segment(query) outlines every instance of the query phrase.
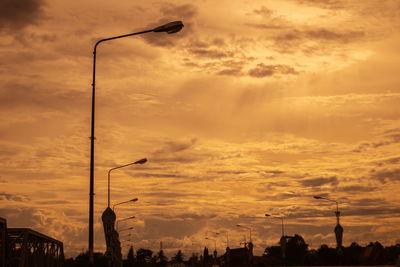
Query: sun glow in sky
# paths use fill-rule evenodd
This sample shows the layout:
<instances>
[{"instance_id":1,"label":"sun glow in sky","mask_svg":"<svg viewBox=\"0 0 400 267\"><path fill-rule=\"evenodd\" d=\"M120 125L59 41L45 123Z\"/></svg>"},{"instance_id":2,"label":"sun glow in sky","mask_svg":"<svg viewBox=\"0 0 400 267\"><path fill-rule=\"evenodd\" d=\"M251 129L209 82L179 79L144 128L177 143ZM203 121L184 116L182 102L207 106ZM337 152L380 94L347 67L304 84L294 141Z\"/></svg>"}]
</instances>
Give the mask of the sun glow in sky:
<instances>
[{"instance_id":1,"label":"sun glow in sky","mask_svg":"<svg viewBox=\"0 0 400 267\"><path fill-rule=\"evenodd\" d=\"M337 199L341 206L345 247L354 241L363 244L376 241L389 245L399 242L400 226L400 167L400 107L399 48L400 42L400 3L396 0L321 0L209 1L100 1L22 0L17 2L0 0L0 166L0 216L7 218L9 227L29 227L64 241L66 256L73 256L87 248L89 173L90 106L93 44L99 39L152 28L170 21L182 20L186 27L177 34L154 33L102 43L98 48L95 175L95 251L105 251L101 215L107 204L107 170L146 157L148 163L117 170L112 175L112 204L137 197L140 201L117 208L118 219L134 215L137 219L122 224L133 228L133 246L157 250L161 240L168 254L181 249L187 254L213 242L205 239L207 232L229 233L230 247L238 247L247 231L235 225L239 223L252 227L256 254L260 254L267 246L276 245L280 237L280 220L265 218L264 213L285 216L285 230L288 235L301 234L314 249L325 243L334 246L334 203L312 199L315 194ZM225 250L225 237L217 240L220 254Z\"/></svg>"}]
</instances>

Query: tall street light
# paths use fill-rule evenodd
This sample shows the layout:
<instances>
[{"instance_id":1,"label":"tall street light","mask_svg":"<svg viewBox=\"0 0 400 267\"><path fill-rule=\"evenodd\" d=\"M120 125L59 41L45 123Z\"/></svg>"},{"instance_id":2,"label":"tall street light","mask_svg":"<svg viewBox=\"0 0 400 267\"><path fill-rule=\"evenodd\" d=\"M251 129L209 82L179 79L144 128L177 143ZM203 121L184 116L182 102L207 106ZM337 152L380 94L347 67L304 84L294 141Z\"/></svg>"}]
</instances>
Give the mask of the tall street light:
<instances>
[{"instance_id":1,"label":"tall street light","mask_svg":"<svg viewBox=\"0 0 400 267\"><path fill-rule=\"evenodd\" d=\"M281 251L282 255L283 265L286 266L286 239L284 231L284 218L282 215L281 217L273 216L269 214L265 214L266 217L270 217L280 219L281 221L281 223L282 235L280 239Z\"/></svg>"},{"instance_id":2,"label":"tall street light","mask_svg":"<svg viewBox=\"0 0 400 267\"><path fill-rule=\"evenodd\" d=\"M181 21L174 21L150 30L143 31L102 39L96 42L94 46L93 53L93 61L92 90L91 113L91 134L90 138L91 142L90 151L90 169L89 204L89 235L88 239L89 261L89 265L93 266L94 261L93 252L94 228L94 151L95 131L94 133L95 125L95 91L96 69L96 54L98 45L103 42L126 37L147 33L152 32L165 32L169 34L175 33L181 30L184 26Z\"/></svg>"},{"instance_id":3,"label":"tall street light","mask_svg":"<svg viewBox=\"0 0 400 267\"><path fill-rule=\"evenodd\" d=\"M338 201L337 201L333 199L328 198L320 196L314 196L315 199L320 199L327 200L333 202L337 203L336 204L336 215L339 211L338 206Z\"/></svg>"},{"instance_id":4,"label":"tall street light","mask_svg":"<svg viewBox=\"0 0 400 267\"><path fill-rule=\"evenodd\" d=\"M269 214L265 214L266 217L270 217L280 219L281 221L282 236L285 236L284 231L284 217L279 217L273 216Z\"/></svg>"},{"instance_id":5,"label":"tall street light","mask_svg":"<svg viewBox=\"0 0 400 267\"><path fill-rule=\"evenodd\" d=\"M111 171L122 168L136 164L143 164L147 162L147 159L145 158L138 160L134 162L119 166L112 168L108 171L108 207L110 207L110 185L111 175Z\"/></svg>"},{"instance_id":6,"label":"tall street light","mask_svg":"<svg viewBox=\"0 0 400 267\"><path fill-rule=\"evenodd\" d=\"M216 251L216 242L217 240L212 238L206 237L204 238L207 240L215 241L214 242L214 251Z\"/></svg>"},{"instance_id":7,"label":"tall street light","mask_svg":"<svg viewBox=\"0 0 400 267\"><path fill-rule=\"evenodd\" d=\"M126 204L124 203L134 202L138 201L138 198L135 198L127 201L125 201L118 203L114 204L113 207L113 211L115 211L115 207L119 205Z\"/></svg>"},{"instance_id":8,"label":"tall street light","mask_svg":"<svg viewBox=\"0 0 400 267\"><path fill-rule=\"evenodd\" d=\"M337 224L334 229L335 236L336 238L337 248L337 252L339 256L339 264L341 264L341 257L343 253L342 249L343 233L343 228L340 224L340 212L338 208L339 205L337 200L332 199L320 196L314 196L315 199L320 199L325 200L336 203L336 209L335 213L337 220Z\"/></svg>"}]
</instances>

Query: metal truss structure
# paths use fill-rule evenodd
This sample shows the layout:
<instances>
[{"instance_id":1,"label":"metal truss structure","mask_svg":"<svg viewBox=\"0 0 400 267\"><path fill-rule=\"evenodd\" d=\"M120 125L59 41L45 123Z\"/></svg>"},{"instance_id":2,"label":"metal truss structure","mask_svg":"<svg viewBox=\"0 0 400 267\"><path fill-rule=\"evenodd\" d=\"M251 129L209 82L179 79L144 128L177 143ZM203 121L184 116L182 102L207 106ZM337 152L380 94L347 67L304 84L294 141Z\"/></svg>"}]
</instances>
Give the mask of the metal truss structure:
<instances>
[{"instance_id":1,"label":"metal truss structure","mask_svg":"<svg viewBox=\"0 0 400 267\"><path fill-rule=\"evenodd\" d=\"M6 221L5 219L0 217L0 267L5 267L6 259L6 232L7 226Z\"/></svg>"},{"instance_id":2,"label":"metal truss structure","mask_svg":"<svg viewBox=\"0 0 400 267\"><path fill-rule=\"evenodd\" d=\"M28 228L6 228L6 254L5 267L63 267L64 263L63 244L64 243Z\"/></svg>"}]
</instances>

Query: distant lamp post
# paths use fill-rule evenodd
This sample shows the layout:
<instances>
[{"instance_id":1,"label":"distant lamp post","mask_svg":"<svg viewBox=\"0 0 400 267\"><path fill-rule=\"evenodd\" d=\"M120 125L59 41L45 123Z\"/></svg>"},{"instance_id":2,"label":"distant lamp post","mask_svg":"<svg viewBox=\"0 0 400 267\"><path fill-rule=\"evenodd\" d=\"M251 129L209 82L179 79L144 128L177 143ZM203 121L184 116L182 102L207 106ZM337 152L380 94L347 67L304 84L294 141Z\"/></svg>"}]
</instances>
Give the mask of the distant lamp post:
<instances>
[{"instance_id":1,"label":"distant lamp post","mask_svg":"<svg viewBox=\"0 0 400 267\"><path fill-rule=\"evenodd\" d=\"M284 229L284 217L281 217L273 216L269 214L265 214L266 217L270 217L280 219L281 221L282 236L285 236Z\"/></svg>"},{"instance_id":2,"label":"distant lamp post","mask_svg":"<svg viewBox=\"0 0 400 267\"><path fill-rule=\"evenodd\" d=\"M227 248L229 248L229 234L227 230L226 234L226 238Z\"/></svg>"},{"instance_id":3,"label":"distant lamp post","mask_svg":"<svg viewBox=\"0 0 400 267\"><path fill-rule=\"evenodd\" d=\"M180 31L184 26L181 21L174 21L158 27L152 29L128 34L102 39L96 42L94 46L93 53L93 62L92 85L92 90L91 113L91 134L90 138L91 142L90 149L90 167L89 204L89 227L88 239L89 261L89 265L93 267L94 261L93 251L94 237L94 152L95 130L95 97L96 65L96 54L98 45L103 42L126 37L152 32L165 32L169 34L175 33Z\"/></svg>"},{"instance_id":4,"label":"distant lamp post","mask_svg":"<svg viewBox=\"0 0 400 267\"><path fill-rule=\"evenodd\" d=\"M207 237L204 238L207 240L215 241L214 242L214 251L216 251L216 239L211 238Z\"/></svg>"},{"instance_id":5,"label":"distant lamp post","mask_svg":"<svg viewBox=\"0 0 400 267\"><path fill-rule=\"evenodd\" d=\"M238 227L244 228L249 230L249 237L250 241L248 242L252 243L252 231L251 227L246 226L239 224L235 225Z\"/></svg>"},{"instance_id":6,"label":"distant lamp post","mask_svg":"<svg viewBox=\"0 0 400 267\"><path fill-rule=\"evenodd\" d=\"M148 159L144 158L137 161L127 164L119 166L112 168L108 171L108 207L110 207L110 185L111 175L111 171L122 168L136 164L143 164L147 162L147 160ZM136 201L139 199L133 200L135 199L131 200L121 203L120 204L126 203L132 201ZM113 209L114 211L114 206Z\"/></svg>"},{"instance_id":7,"label":"distant lamp post","mask_svg":"<svg viewBox=\"0 0 400 267\"><path fill-rule=\"evenodd\" d=\"M120 232L131 230L135 228L133 227L128 227L130 228L126 228L119 230L119 233L122 233Z\"/></svg>"},{"instance_id":8,"label":"distant lamp post","mask_svg":"<svg viewBox=\"0 0 400 267\"><path fill-rule=\"evenodd\" d=\"M337 200L332 199L320 196L314 196L315 199L320 199L325 200L336 203L336 209L335 213L337 220L337 224L334 229L335 236L336 238L337 247L337 252L339 256L339 264L341 264L342 256L343 252L342 248L343 236L343 232L344 232L343 228L340 224L340 212L338 207L339 205Z\"/></svg>"},{"instance_id":9,"label":"distant lamp post","mask_svg":"<svg viewBox=\"0 0 400 267\"><path fill-rule=\"evenodd\" d=\"M132 216L127 218L121 219L116 221L116 229L118 232L118 227L120 222L126 221L132 219L136 218L134 217L136 216Z\"/></svg>"},{"instance_id":10,"label":"distant lamp post","mask_svg":"<svg viewBox=\"0 0 400 267\"><path fill-rule=\"evenodd\" d=\"M113 205L113 211L115 211L115 207L119 205L126 204L127 203L134 202L138 201L138 198L136 198L126 201L121 202Z\"/></svg>"},{"instance_id":11,"label":"distant lamp post","mask_svg":"<svg viewBox=\"0 0 400 267\"><path fill-rule=\"evenodd\" d=\"M285 266L286 264L286 244L287 242L284 230L284 218L282 215L281 217L275 216L269 214L265 214L266 217L276 218L281 220L281 223L282 235L280 239L281 250L282 254L283 265Z\"/></svg>"}]
</instances>

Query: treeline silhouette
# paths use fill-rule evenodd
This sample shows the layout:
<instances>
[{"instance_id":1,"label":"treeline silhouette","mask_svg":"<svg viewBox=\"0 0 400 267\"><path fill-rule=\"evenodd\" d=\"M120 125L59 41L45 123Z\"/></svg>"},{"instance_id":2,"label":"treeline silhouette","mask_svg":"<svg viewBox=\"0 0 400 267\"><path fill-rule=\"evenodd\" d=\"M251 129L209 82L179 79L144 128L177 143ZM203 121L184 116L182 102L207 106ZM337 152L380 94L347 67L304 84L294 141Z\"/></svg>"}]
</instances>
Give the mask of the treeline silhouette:
<instances>
[{"instance_id":1,"label":"treeline silhouette","mask_svg":"<svg viewBox=\"0 0 400 267\"><path fill-rule=\"evenodd\" d=\"M297 234L293 236L286 236L287 244L286 242L285 259L283 259L281 245L267 247L262 256L253 256L250 264L236 264L232 261L229 266L246 267L252 265L253 267L274 266L281 266L285 264L287 266L324 266L347 265L395 265L400 253L400 244L384 247L380 242L370 242L365 248L354 242L349 247L342 247L342 253L338 254L338 249L330 247L324 244L318 249L309 249L309 246L301 236ZM148 249L138 248L135 254L132 246L123 262L123 267L148 267L177 266L210 267L216 264L223 266L227 266L226 255L221 255L216 258L205 248L203 253L199 257L196 253L188 257L179 250L171 259L167 258L162 249L156 253ZM88 252L79 254L76 258L67 259L65 263L65 267L79 267L88 266ZM95 253L95 266L100 267L108 267L108 261L106 256L101 253Z\"/></svg>"},{"instance_id":2,"label":"treeline silhouette","mask_svg":"<svg viewBox=\"0 0 400 267\"><path fill-rule=\"evenodd\" d=\"M308 266L323 266L346 265L395 265L400 253L400 244L384 247L380 242L371 242L365 247L361 246L354 241L350 246L341 248L342 252L340 256L336 248L331 248L325 244L321 245L319 249L309 249L309 246L300 235L296 235L292 236L287 236L286 253L285 261L287 266L301 265ZM256 257L255 262L262 263L258 266L269 266L264 264L277 265L283 265L281 246L273 246L265 249L265 251L262 257Z\"/></svg>"}]
</instances>

